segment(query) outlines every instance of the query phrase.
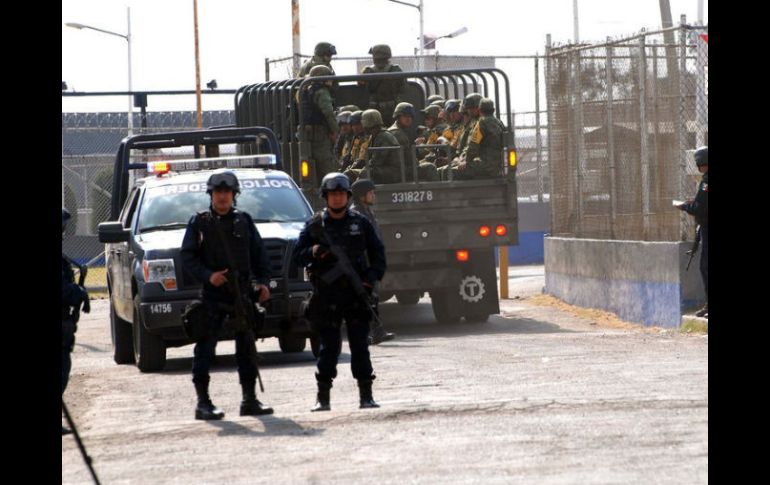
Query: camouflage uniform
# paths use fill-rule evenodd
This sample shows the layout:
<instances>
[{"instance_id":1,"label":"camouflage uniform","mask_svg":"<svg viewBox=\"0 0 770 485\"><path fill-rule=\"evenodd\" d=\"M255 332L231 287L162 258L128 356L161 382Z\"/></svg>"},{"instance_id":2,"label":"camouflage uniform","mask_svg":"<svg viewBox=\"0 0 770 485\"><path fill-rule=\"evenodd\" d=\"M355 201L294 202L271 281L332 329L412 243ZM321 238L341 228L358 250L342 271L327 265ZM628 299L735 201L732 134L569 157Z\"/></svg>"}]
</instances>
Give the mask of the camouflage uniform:
<instances>
[{"instance_id":1,"label":"camouflage uniform","mask_svg":"<svg viewBox=\"0 0 770 485\"><path fill-rule=\"evenodd\" d=\"M315 175L319 181L325 175L336 170L335 162L332 150L332 134L336 135L339 129L333 110L333 103L329 87L324 84L317 84L313 83L306 87L301 97L303 106L303 117L300 135L304 141L310 143L310 158L314 161ZM326 75L325 66L315 66L311 71L310 76Z\"/></svg>"},{"instance_id":2,"label":"camouflage uniform","mask_svg":"<svg viewBox=\"0 0 770 485\"><path fill-rule=\"evenodd\" d=\"M297 76L298 78L305 77L310 71L314 67L318 65L326 65L331 71L331 75L336 75L332 67L330 62L325 62L323 58L325 56L331 56L336 55L336 48L331 44L324 42L320 42L315 46L314 55L311 59L302 64Z\"/></svg>"},{"instance_id":3,"label":"camouflage uniform","mask_svg":"<svg viewBox=\"0 0 770 485\"><path fill-rule=\"evenodd\" d=\"M418 164L418 181L425 181L438 180L435 165L427 161L417 162L415 152L414 135L413 130L404 126L399 123L399 116L405 115L414 117L414 107L409 103L399 103L394 111L393 116L396 120L388 130L395 137L402 149L404 163L405 177L405 181L414 181L414 175L413 173L415 164ZM399 168L399 182L400 180L400 166Z\"/></svg>"},{"instance_id":4,"label":"camouflage uniform","mask_svg":"<svg viewBox=\"0 0 770 485\"><path fill-rule=\"evenodd\" d=\"M380 80L368 82L359 80L359 84L366 85L369 93L369 108L378 110L381 114L385 126L390 125L393 121L391 114L396 106L401 100L406 87L406 79L395 79L391 80ZM399 66L390 63L391 51L390 47L386 45L375 45L368 52L372 54L375 64L370 65L363 68L362 74L393 72L403 72Z\"/></svg>"}]
</instances>

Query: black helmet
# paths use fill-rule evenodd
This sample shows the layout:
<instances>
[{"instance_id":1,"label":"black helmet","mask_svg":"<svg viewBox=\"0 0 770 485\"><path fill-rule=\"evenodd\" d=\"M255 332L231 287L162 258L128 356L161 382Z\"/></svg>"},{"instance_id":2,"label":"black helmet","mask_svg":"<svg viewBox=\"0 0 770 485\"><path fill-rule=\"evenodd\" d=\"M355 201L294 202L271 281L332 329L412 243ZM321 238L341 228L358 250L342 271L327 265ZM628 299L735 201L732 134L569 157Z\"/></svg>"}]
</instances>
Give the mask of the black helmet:
<instances>
[{"instance_id":1,"label":"black helmet","mask_svg":"<svg viewBox=\"0 0 770 485\"><path fill-rule=\"evenodd\" d=\"M351 125L362 123L362 117L363 111L359 110L357 110L352 113L349 121Z\"/></svg>"},{"instance_id":2,"label":"black helmet","mask_svg":"<svg viewBox=\"0 0 770 485\"><path fill-rule=\"evenodd\" d=\"M460 101L456 99L451 99L446 101L444 108L446 112L450 112L459 111L460 109Z\"/></svg>"},{"instance_id":3,"label":"black helmet","mask_svg":"<svg viewBox=\"0 0 770 485\"><path fill-rule=\"evenodd\" d=\"M216 171L210 176L207 182L207 194L211 194L216 188L224 187L231 190L236 194L240 192L240 187L238 179L232 171L228 170Z\"/></svg>"},{"instance_id":4,"label":"black helmet","mask_svg":"<svg viewBox=\"0 0 770 485\"><path fill-rule=\"evenodd\" d=\"M333 191L341 191L339 190L347 191L349 196L352 195L351 186L350 182L347 176L342 173L336 172L331 172L324 176L321 183L321 196L325 199L328 192Z\"/></svg>"},{"instance_id":5,"label":"black helmet","mask_svg":"<svg viewBox=\"0 0 770 485\"><path fill-rule=\"evenodd\" d=\"M352 195L356 198L365 196L368 192L375 189L375 185L371 180L367 179L358 179L352 186Z\"/></svg>"},{"instance_id":6,"label":"black helmet","mask_svg":"<svg viewBox=\"0 0 770 485\"><path fill-rule=\"evenodd\" d=\"M62 208L62 232L64 232L66 228L66 224L67 222L71 217L70 213L64 208Z\"/></svg>"},{"instance_id":7,"label":"black helmet","mask_svg":"<svg viewBox=\"0 0 770 485\"><path fill-rule=\"evenodd\" d=\"M704 146L697 149L694 153L694 157L697 167L704 166L708 165L708 146Z\"/></svg>"}]
</instances>

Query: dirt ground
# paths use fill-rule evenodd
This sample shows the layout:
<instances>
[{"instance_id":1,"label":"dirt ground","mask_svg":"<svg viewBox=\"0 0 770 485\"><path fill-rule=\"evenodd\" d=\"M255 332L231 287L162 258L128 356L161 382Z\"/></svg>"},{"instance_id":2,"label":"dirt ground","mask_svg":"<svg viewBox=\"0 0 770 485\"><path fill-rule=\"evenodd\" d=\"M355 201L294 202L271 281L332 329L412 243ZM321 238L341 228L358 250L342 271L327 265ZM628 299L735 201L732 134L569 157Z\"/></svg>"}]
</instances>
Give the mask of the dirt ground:
<instances>
[{"instance_id":1,"label":"dirt ground","mask_svg":"<svg viewBox=\"0 0 770 485\"><path fill-rule=\"evenodd\" d=\"M380 306L385 323L398 339L370 349L375 372L374 397L383 407L361 411L345 343L332 393L332 412L310 413L315 398L314 359L309 350L295 354L282 354L275 338L258 343L266 392L258 397L275 408L274 416L238 417L240 394L232 342L220 342L211 385L212 400L227 413L223 421L194 421L195 396L190 374L192 346L170 349L165 371L144 375L132 366L117 366L112 360L107 299L92 302L92 314L84 315L79 325L70 383L64 396L102 483L437 483L708 483L708 335L640 328L598 313L580 313L538 294L542 286L542 267L524 268L512 274L510 299L501 301L501 312L484 323L438 324L434 319L427 296L414 306L402 306L390 301ZM88 483L92 480L71 435L62 438L62 483Z\"/></svg>"}]
</instances>

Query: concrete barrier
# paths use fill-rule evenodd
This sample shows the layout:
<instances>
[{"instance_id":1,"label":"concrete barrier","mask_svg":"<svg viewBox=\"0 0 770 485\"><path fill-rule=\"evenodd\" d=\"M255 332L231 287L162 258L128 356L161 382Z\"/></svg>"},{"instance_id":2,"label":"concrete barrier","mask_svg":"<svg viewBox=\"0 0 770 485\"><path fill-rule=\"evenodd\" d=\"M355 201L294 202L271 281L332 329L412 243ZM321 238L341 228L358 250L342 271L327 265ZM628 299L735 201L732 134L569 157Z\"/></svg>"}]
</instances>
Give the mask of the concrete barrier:
<instances>
[{"instance_id":1,"label":"concrete barrier","mask_svg":"<svg viewBox=\"0 0 770 485\"><path fill-rule=\"evenodd\" d=\"M545 292L576 306L602 309L615 313L624 320L641 323L647 326L680 327L682 311L702 305L705 300L705 296L699 271L699 252L694 259L688 271L684 271L688 258L685 254L692 244L688 242L666 242L620 241L547 237L544 242L545 270Z\"/></svg>"}]
</instances>

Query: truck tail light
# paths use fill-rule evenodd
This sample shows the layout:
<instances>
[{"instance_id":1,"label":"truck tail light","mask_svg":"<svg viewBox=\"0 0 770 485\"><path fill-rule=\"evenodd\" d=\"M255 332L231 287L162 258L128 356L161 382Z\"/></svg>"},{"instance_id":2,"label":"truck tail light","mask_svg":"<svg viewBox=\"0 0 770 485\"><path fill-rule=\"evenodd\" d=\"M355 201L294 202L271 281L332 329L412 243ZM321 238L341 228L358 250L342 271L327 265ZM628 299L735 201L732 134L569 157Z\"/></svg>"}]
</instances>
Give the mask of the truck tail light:
<instances>
[{"instance_id":1,"label":"truck tail light","mask_svg":"<svg viewBox=\"0 0 770 485\"><path fill-rule=\"evenodd\" d=\"M497 225L495 229L495 233L499 236L505 236L507 233L507 229L505 225Z\"/></svg>"},{"instance_id":2,"label":"truck tail light","mask_svg":"<svg viewBox=\"0 0 770 485\"><path fill-rule=\"evenodd\" d=\"M479 228L479 235L482 237L488 237L491 233L490 227L485 225Z\"/></svg>"},{"instance_id":3,"label":"truck tail light","mask_svg":"<svg viewBox=\"0 0 770 485\"><path fill-rule=\"evenodd\" d=\"M468 250L457 250L456 253L456 258L458 262L467 262L469 258L469 254Z\"/></svg>"}]
</instances>

